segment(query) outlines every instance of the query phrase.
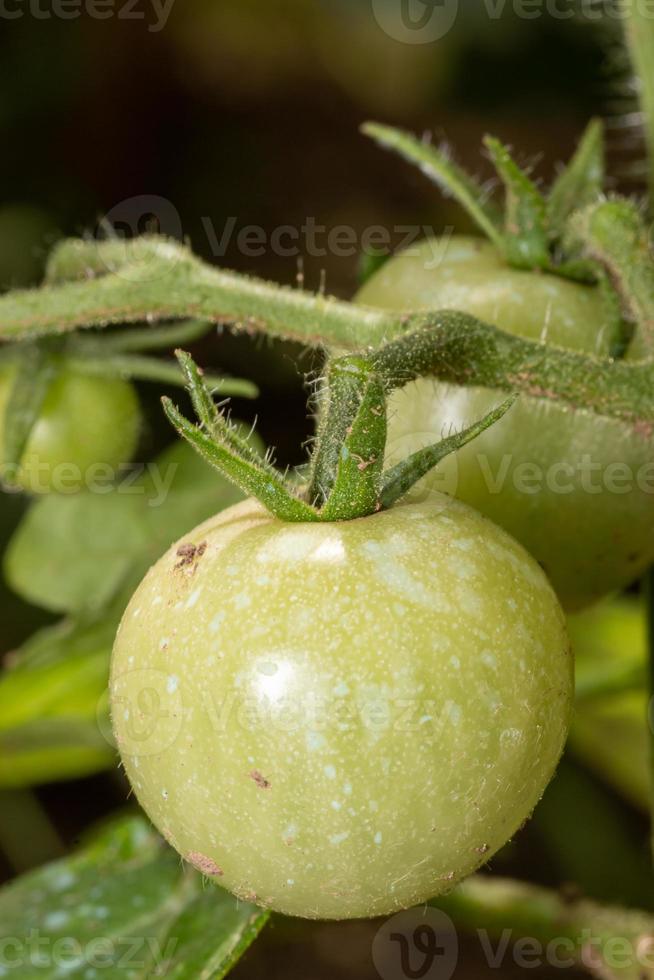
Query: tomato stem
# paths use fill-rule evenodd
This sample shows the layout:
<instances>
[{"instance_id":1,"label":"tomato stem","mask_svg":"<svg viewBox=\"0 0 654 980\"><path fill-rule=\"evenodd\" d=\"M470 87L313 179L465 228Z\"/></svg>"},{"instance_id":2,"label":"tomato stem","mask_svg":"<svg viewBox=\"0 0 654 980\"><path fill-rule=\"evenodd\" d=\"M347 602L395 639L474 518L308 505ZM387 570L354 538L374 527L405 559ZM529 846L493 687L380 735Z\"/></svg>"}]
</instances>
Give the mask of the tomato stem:
<instances>
[{"instance_id":1,"label":"tomato stem","mask_svg":"<svg viewBox=\"0 0 654 980\"><path fill-rule=\"evenodd\" d=\"M621 980L648 980L654 976L651 957L654 946L654 917L645 911L603 906L589 900L570 901L569 897L555 891L516 881L488 876L474 875L458 886L451 894L432 903L452 917L455 923L470 932L479 931L480 935L498 939L507 935L519 940L527 936L547 946L551 942L558 949L563 948L576 965L597 977L614 977ZM614 952L617 942L631 954L617 961Z\"/></svg>"},{"instance_id":2,"label":"tomato stem","mask_svg":"<svg viewBox=\"0 0 654 980\"><path fill-rule=\"evenodd\" d=\"M647 433L654 424L654 357L637 363L616 362L557 348L510 334L458 312L402 313L375 310L208 267L182 246L151 236L139 242L138 255L149 254L143 281L130 277L131 243L123 243L118 253L114 243L65 242L58 251L72 251L80 265L87 259L97 265L104 258L110 266L121 254L126 265L95 279L82 279L36 290L11 292L0 297L0 339L10 340L59 334L81 327L99 327L117 323L152 321L199 316L215 323L230 323L238 330L294 340L309 346L345 350L379 346L384 341L429 325L434 353L429 371L443 382L511 391L628 423L636 432Z\"/></svg>"},{"instance_id":3,"label":"tomato stem","mask_svg":"<svg viewBox=\"0 0 654 980\"><path fill-rule=\"evenodd\" d=\"M364 352L335 359L330 365L323 396L325 407L311 462L308 488L301 499L267 459L262 459L239 434L214 402L207 380L188 353L177 350L177 357L186 379L194 409L200 424L196 426L183 417L167 398L162 399L164 410L170 422L201 456L246 493L256 497L274 516L291 522L346 521L367 516L392 505L444 457L470 441L501 418L514 402L514 396L469 428L419 452L384 474L383 470L387 435L387 409L386 394L404 383L405 378L391 360L385 362L381 352ZM394 351L401 358L404 347L411 350L414 338L409 333L394 343Z\"/></svg>"},{"instance_id":4,"label":"tomato stem","mask_svg":"<svg viewBox=\"0 0 654 980\"><path fill-rule=\"evenodd\" d=\"M649 234L638 208L633 202L622 200L612 200L594 204L576 216L571 226L572 232L578 241L584 256L591 259L601 267L617 292L626 315L635 327L635 337L641 354L649 355L654 353L654 264L651 257Z\"/></svg>"}]
</instances>

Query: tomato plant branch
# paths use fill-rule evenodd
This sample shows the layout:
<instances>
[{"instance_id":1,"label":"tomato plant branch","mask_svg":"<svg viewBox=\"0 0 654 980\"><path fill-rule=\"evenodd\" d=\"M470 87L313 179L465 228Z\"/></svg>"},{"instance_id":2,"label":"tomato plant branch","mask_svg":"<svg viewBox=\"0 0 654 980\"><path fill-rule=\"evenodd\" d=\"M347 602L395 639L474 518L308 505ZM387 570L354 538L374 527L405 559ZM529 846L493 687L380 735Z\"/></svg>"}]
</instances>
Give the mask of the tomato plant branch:
<instances>
[{"instance_id":1,"label":"tomato plant branch","mask_svg":"<svg viewBox=\"0 0 654 980\"><path fill-rule=\"evenodd\" d=\"M578 237L583 254L597 263L603 268L621 300L625 314L635 327L640 349L650 353L654 352L654 268L648 231L637 206L631 201L616 199L592 205L574 217L571 228L572 233Z\"/></svg>"},{"instance_id":2,"label":"tomato plant branch","mask_svg":"<svg viewBox=\"0 0 654 980\"><path fill-rule=\"evenodd\" d=\"M476 875L463 882L447 897L438 899L433 903L452 917L456 924L469 931L477 931L481 942L491 939L503 940L505 954L509 942L527 939L536 940L556 958L553 962L560 966L560 959L572 960L571 965L580 967L601 980L651 980L654 976L654 916L646 912L601 906L589 900L571 901L557 892L506 879Z\"/></svg>"},{"instance_id":3,"label":"tomato plant branch","mask_svg":"<svg viewBox=\"0 0 654 980\"><path fill-rule=\"evenodd\" d=\"M614 362L548 346L505 333L470 316L451 311L430 313L398 314L357 307L352 304L209 267L181 246L153 236L122 244L75 241L60 247L59 252L72 251L81 265L88 260L93 269L103 262L106 270L123 255L124 264L115 266L116 271L29 291L10 292L0 298L0 338L7 340L56 334L84 327L100 327L112 324L198 317L212 323L228 323L243 331L260 332L312 346L351 350L373 347L413 329L429 326L432 355L428 372L424 363L420 371L456 384L482 386L567 404L571 408L625 421L641 432L648 432L654 423L654 361L646 360L636 363ZM410 372L401 372L408 381Z\"/></svg>"}]
</instances>

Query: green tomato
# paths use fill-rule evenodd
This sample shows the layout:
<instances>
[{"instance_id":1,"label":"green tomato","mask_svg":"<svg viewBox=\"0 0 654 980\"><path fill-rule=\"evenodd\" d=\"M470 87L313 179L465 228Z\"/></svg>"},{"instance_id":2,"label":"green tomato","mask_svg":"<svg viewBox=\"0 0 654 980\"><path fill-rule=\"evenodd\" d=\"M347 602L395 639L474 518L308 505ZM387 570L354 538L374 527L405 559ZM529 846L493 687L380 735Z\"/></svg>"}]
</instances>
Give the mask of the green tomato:
<instances>
[{"instance_id":1,"label":"green tomato","mask_svg":"<svg viewBox=\"0 0 654 980\"><path fill-rule=\"evenodd\" d=\"M116 639L110 686L114 732L126 772L145 811L183 858L240 897L294 916L339 919L387 914L437 896L487 861L527 819L554 771L566 738L572 695L572 664L562 610L543 572L521 546L479 514L449 496L437 494L427 503L401 505L367 518L332 524L284 524L250 500L215 516L169 550L149 572L129 604Z\"/></svg>"},{"instance_id":2,"label":"green tomato","mask_svg":"<svg viewBox=\"0 0 654 980\"><path fill-rule=\"evenodd\" d=\"M619 590L640 575L654 561L654 446L650 432L638 433L623 424L550 404L546 399L524 398L499 422L425 478L421 490L439 489L455 494L505 528L533 554L549 576L564 606L572 610L589 605L606 594ZM388 262L359 292L359 303L389 309L459 309L512 333L579 351L607 356L613 343L598 290L549 275L508 269L492 246L480 239L454 238L448 241L431 239ZM422 379L393 394L390 407L389 464L440 438L445 431L470 425L498 403L499 393L485 389L452 387L431 379Z\"/></svg>"},{"instance_id":3,"label":"green tomato","mask_svg":"<svg viewBox=\"0 0 654 980\"><path fill-rule=\"evenodd\" d=\"M121 379L100 377L69 368L63 365L52 382L22 456L16 482L26 491L37 494L53 491L71 493L89 487L96 478L105 482L112 472L115 477L120 466L130 461L137 446L141 427L141 415L136 391L131 383ZM4 445L4 416L15 376L16 368L8 365L0 373L0 446Z\"/></svg>"}]
</instances>

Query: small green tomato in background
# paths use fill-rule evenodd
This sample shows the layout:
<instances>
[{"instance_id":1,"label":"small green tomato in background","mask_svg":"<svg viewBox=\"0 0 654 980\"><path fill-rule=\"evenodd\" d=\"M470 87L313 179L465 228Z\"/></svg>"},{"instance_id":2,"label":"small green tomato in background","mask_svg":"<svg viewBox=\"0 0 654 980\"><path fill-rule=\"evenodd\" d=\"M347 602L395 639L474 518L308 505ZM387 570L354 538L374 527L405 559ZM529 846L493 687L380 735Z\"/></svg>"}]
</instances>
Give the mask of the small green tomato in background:
<instances>
[{"instance_id":1,"label":"small green tomato in background","mask_svg":"<svg viewBox=\"0 0 654 980\"><path fill-rule=\"evenodd\" d=\"M330 523L284 523L250 500L216 516L179 542L151 569L127 608L115 645L110 686L114 729L127 775L147 814L184 859L241 898L296 916L338 919L381 915L422 902L445 891L488 860L527 819L553 773L566 739L572 698L572 665L563 616L546 576L520 545L470 507L436 492L425 503L398 505L368 517Z\"/></svg>"},{"instance_id":2,"label":"small green tomato in background","mask_svg":"<svg viewBox=\"0 0 654 980\"><path fill-rule=\"evenodd\" d=\"M451 492L505 528L535 556L549 576L565 608L579 609L628 584L640 575L654 558L654 494L652 490L652 439L625 424L548 403L545 392L537 399L522 399L508 415L426 477L422 485ZM608 325L600 290L546 273L517 270L506 265L494 246L482 239L455 237L448 239L429 239L386 263L358 294L359 303L387 309L458 309L513 334L606 358L615 339ZM458 430L483 415L497 400L496 393L483 389L454 387L423 377L392 395L389 419L388 463L392 464L452 429Z\"/></svg>"},{"instance_id":3,"label":"small green tomato in background","mask_svg":"<svg viewBox=\"0 0 654 980\"><path fill-rule=\"evenodd\" d=\"M17 485L31 493L59 492L70 493L85 489L93 477L95 464L101 464L117 473L119 467L130 461L136 449L141 429L141 414L136 390L130 382L117 378L98 377L63 365L56 375L47 393L36 423L29 437L16 479ZM14 367L6 366L0 373L0 447L4 442L4 415L16 373Z\"/></svg>"}]
</instances>

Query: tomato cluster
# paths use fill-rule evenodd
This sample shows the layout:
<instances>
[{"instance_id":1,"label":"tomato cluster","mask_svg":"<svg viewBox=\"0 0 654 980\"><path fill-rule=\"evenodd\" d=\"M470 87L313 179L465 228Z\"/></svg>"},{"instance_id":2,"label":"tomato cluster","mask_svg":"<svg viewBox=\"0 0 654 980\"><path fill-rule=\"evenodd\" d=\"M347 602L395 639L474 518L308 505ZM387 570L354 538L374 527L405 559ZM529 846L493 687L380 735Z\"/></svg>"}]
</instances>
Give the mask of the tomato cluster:
<instances>
[{"instance_id":1,"label":"tomato cluster","mask_svg":"<svg viewBox=\"0 0 654 980\"><path fill-rule=\"evenodd\" d=\"M544 391L536 397L522 397L511 413L423 479L423 490L435 488L451 492L492 519L516 537L542 565L566 609L578 609L625 586L642 574L654 558L654 473L651 440L628 425L550 403ZM515 270L506 265L492 245L481 239L455 237L448 240L425 240L421 245L389 261L359 292L359 303L395 310L459 309L508 332L580 352L608 356L617 342L599 289L548 274ZM426 444L433 443L447 431L467 426L498 403L498 393L483 389L451 387L432 379L420 379L393 395L390 412L389 463Z\"/></svg>"}]
</instances>

